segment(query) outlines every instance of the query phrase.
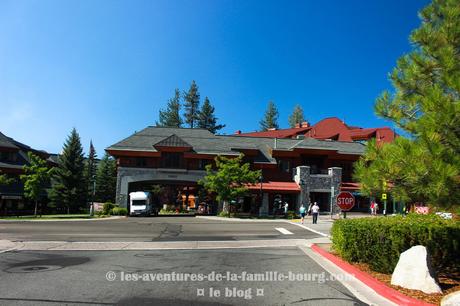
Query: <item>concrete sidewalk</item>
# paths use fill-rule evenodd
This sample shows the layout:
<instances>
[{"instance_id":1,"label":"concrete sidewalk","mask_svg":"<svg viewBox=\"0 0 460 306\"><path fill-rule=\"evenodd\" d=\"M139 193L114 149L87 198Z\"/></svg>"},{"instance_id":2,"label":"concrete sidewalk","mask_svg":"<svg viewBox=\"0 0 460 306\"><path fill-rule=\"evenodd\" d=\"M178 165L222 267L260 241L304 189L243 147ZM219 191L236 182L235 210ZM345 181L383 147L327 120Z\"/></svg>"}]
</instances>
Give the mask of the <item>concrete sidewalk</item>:
<instances>
[{"instance_id":1,"label":"concrete sidewalk","mask_svg":"<svg viewBox=\"0 0 460 306\"><path fill-rule=\"evenodd\" d=\"M325 237L330 237L330 231L335 220L330 218L329 216L323 215L318 218L318 224L312 224L312 217L307 217L302 225L300 219L256 219L236 218L232 218L212 216L197 216L196 218L206 219L211 220L217 220L227 222L236 222L234 221L243 222L259 222L263 223L267 222L288 223L296 225L313 232Z\"/></svg>"},{"instance_id":2,"label":"concrete sidewalk","mask_svg":"<svg viewBox=\"0 0 460 306\"><path fill-rule=\"evenodd\" d=\"M323 243L327 243L328 239L321 237L310 239L289 239L267 240L251 240L229 241L180 241L158 242L79 242L57 241L31 241L13 242L5 240L0 240L0 252L13 251L40 251L44 250L55 251L105 251L128 250L166 250L175 249L179 250L192 249L212 249L235 248L243 248L286 247L295 247L300 246L309 247L313 244Z\"/></svg>"}]
</instances>

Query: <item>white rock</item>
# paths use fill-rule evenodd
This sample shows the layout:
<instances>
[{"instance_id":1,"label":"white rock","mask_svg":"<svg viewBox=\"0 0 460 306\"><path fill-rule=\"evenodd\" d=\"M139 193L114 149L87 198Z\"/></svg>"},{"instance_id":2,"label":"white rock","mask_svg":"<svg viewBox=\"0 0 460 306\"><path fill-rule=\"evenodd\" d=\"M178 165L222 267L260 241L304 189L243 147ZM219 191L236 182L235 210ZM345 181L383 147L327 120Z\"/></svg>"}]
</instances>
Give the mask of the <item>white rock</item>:
<instances>
[{"instance_id":1,"label":"white rock","mask_svg":"<svg viewBox=\"0 0 460 306\"><path fill-rule=\"evenodd\" d=\"M391 284L403 287L403 288L419 290L429 294L434 293L441 293L442 291L435 279L426 248L424 246L418 245L419 246L414 246L400 254L399 260L392 275Z\"/></svg>"},{"instance_id":2,"label":"white rock","mask_svg":"<svg viewBox=\"0 0 460 306\"><path fill-rule=\"evenodd\" d=\"M441 301L441 306L456 306L460 305L460 291L456 291L456 292L451 293L444 297Z\"/></svg>"}]
</instances>

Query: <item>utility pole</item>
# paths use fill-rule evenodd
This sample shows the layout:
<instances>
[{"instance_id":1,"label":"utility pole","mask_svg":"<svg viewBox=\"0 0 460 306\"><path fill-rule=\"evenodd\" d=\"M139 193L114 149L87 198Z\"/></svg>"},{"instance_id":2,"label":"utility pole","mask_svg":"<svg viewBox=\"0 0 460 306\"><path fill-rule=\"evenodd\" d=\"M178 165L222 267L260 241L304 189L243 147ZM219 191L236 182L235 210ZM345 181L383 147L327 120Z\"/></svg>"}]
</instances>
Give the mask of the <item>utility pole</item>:
<instances>
[{"instance_id":1,"label":"utility pole","mask_svg":"<svg viewBox=\"0 0 460 306\"><path fill-rule=\"evenodd\" d=\"M330 207L330 217L332 220L333 216L333 210L334 194L335 190L334 186L331 186L331 192Z\"/></svg>"},{"instance_id":2,"label":"utility pole","mask_svg":"<svg viewBox=\"0 0 460 306\"><path fill-rule=\"evenodd\" d=\"M93 175L93 187L91 200L90 215L90 216L94 216L94 199L95 195L96 181L96 177L97 176Z\"/></svg>"}]
</instances>

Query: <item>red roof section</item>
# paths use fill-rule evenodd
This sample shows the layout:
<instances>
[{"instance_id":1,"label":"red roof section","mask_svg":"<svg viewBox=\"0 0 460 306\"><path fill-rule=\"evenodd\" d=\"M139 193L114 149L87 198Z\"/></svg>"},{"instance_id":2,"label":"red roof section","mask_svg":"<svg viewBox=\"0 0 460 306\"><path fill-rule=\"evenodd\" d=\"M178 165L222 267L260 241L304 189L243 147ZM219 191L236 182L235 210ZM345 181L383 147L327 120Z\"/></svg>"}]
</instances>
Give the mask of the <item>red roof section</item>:
<instances>
[{"instance_id":1,"label":"red roof section","mask_svg":"<svg viewBox=\"0 0 460 306\"><path fill-rule=\"evenodd\" d=\"M311 126L307 126L285 129L275 129L261 132L243 133L237 133L237 135L256 137L287 138L294 138L299 135L319 139L327 139L350 142L358 140L369 140L374 138L379 142L391 142L395 139L396 135L393 130L388 127L374 128L362 128L355 126L349 126L342 120L336 117L330 117L322 120Z\"/></svg>"},{"instance_id":2,"label":"red roof section","mask_svg":"<svg viewBox=\"0 0 460 306\"><path fill-rule=\"evenodd\" d=\"M240 133L236 135L245 136L259 137L280 138L289 138L294 137L297 135L302 135L306 132L312 128L310 127L298 127L300 128L295 128L281 129L264 131L260 132Z\"/></svg>"},{"instance_id":3,"label":"red roof section","mask_svg":"<svg viewBox=\"0 0 460 306\"><path fill-rule=\"evenodd\" d=\"M300 192L300 187L294 182L285 182L273 181L269 181L267 182L263 182L262 185L262 190L265 191L283 191ZM261 186L260 182L252 185L248 185L248 189L251 190L260 190Z\"/></svg>"}]
</instances>

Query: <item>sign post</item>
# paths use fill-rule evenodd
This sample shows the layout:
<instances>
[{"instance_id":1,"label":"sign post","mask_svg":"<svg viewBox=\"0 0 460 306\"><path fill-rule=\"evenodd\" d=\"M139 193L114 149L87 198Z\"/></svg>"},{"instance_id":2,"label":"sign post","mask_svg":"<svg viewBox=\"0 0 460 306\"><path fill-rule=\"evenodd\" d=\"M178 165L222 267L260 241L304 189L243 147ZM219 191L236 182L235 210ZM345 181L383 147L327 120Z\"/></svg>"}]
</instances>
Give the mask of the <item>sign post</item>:
<instances>
[{"instance_id":1,"label":"sign post","mask_svg":"<svg viewBox=\"0 0 460 306\"><path fill-rule=\"evenodd\" d=\"M341 192L337 195L336 202L337 204L344 214L344 218L346 218L346 212L352 209L355 204L355 199L353 195L349 192Z\"/></svg>"},{"instance_id":2,"label":"sign post","mask_svg":"<svg viewBox=\"0 0 460 306\"><path fill-rule=\"evenodd\" d=\"M387 213L387 196L386 192L387 182L384 180L382 184L383 184L383 188L382 199L384 202L384 208L383 213L385 217Z\"/></svg>"}]
</instances>

